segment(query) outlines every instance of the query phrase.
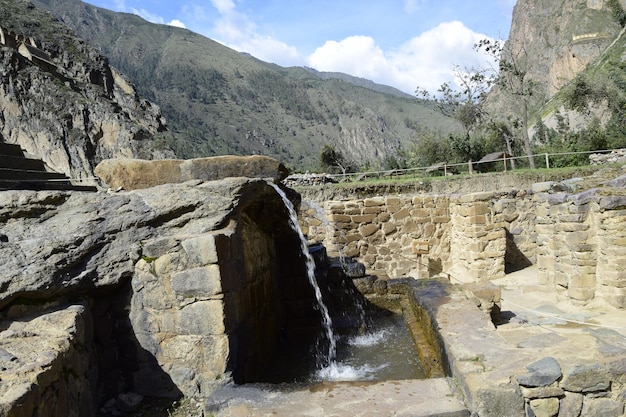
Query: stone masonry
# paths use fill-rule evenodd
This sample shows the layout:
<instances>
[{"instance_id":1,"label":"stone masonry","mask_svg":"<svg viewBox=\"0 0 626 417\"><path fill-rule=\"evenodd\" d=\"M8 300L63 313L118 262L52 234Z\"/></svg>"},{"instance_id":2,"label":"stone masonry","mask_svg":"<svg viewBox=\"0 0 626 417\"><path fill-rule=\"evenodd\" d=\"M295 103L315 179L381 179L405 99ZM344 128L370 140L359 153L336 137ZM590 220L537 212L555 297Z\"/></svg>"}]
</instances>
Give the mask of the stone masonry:
<instances>
[{"instance_id":1,"label":"stone masonry","mask_svg":"<svg viewBox=\"0 0 626 417\"><path fill-rule=\"evenodd\" d=\"M626 308L626 197L622 195L626 181L623 176L601 185L603 192L597 187L578 192L572 183L538 183L528 190L504 192L484 192L450 196L420 194L416 196L403 195L322 202L320 207L305 201L303 207L302 225L310 240L323 242L334 256L353 257L364 264L368 273L382 277L412 276L416 278L427 278L443 273L455 282L468 283L483 282L503 277L508 272L537 263L542 285L556 285L563 296L575 302L586 303L599 297L617 308Z\"/></svg>"},{"instance_id":2,"label":"stone masonry","mask_svg":"<svg viewBox=\"0 0 626 417\"><path fill-rule=\"evenodd\" d=\"M358 258L365 265L368 272L378 276L396 277L410 275L428 277L444 272L463 282L487 281L504 275L506 263L517 265L530 263L535 255L533 238L534 214L518 214L531 204L532 197L522 193L512 195L505 193L475 193L462 196L443 196L433 195L377 197L348 201L332 201L323 203L323 210L316 209L314 204L304 202L303 219L304 229L311 241L323 241L332 254ZM416 246L423 246L427 253L417 254ZM330 221L319 220L325 214Z\"/></svg>"}]
</instances>

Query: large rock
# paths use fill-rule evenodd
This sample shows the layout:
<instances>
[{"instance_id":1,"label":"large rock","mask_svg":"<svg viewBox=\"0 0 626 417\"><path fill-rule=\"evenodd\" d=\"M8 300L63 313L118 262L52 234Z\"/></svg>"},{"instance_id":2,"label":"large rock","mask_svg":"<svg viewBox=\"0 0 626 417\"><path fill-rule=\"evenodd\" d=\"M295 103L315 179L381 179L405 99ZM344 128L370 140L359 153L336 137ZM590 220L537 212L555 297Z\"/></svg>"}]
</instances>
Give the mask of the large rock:
<instances>
[{"instance_id":1,"label":"large rock","mask_svg":"<svg viewBox=\"0 0 626 417\"><path fill-rule=\"evenodd\" d=\"M100 407L128 391L148 397L169 397L205 395L216 386L231 378L254 378L275 350L283 317L273 307L281 302L279 292L269 290L285 286L277 280L287 277L291 286L297 279L309 289L303 261L287 267L280 259L300 259L296 233L291 229L285 205L275 187L263 179L231 178L218 181L189 181L127 192L0 191L0 318L7 321L0 324L0 372L14 369L20 377L33 368L43 378L35 387L29 377L6 386L4 372L0 380L0 396L9 400L0 403L0 415L31 416L35 411L19 408L25 398L35 404L47 404L36 415L78 415L67 412L79 410L79 416L93 416L92 403ZM61 315L48 316L50 308L61 311L70 299L75 305ZM41 341L30 336L60 334L58 343L49 336ZM48 317L64 317L58 330ZM55 390L66 397L43 400ZM46 341L69 346L63 349L41 344ZM37 329L23 327L21 322L41 325ZM47 361L40 370L40 359Z\"/></svg>"},{"instance_id":2,"label":"large rock","mask_svg":"<svg viewBox=\"0 0 626 417\"><path fill-rule=\"evenodd\" d=\"M116 189L121 187L127 190L143 189L168 183L179 183L195 179L209 181L232 177L267 178L277 181L283 180L288 174L287 168L276 159L270 157L254 155L256 156L223 156L185 160L156 160L152 161L133 159L110 159L102 161L95 169L95 173L110 187Z\"/></svg>"},{"instance_id":3,"label":"large rock","mask_svg":"<svg viewBox=\"0 0 626 417\"><path fill-rule=\"evenodd\" d=\"M0 222L4 224L0 232L0 258L4 260L0 265L0 309L16 297L27 295L32 298L50 299L66 293L118 285L133 276L136 262L141 259L143 242L157 235L162 239L180 234L193 235L223 227L241 201L274 194L279 197L264 181L239 178L215 182L190 182L182 184L170 184L129 193L76 193L56 191L12 191L0 192Z\"/></svg>"}]
</instances>

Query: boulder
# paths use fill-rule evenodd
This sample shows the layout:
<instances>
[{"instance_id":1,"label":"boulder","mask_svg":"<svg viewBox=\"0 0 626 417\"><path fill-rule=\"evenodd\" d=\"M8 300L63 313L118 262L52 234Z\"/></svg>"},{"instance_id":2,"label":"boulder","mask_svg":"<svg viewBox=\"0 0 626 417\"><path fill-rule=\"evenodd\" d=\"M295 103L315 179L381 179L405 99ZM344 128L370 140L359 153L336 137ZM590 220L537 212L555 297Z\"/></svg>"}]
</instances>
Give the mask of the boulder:
<instances>
[{"instance_id":1,"label":"boulder","mask_svg":"<svg viewBox=\"0 0 626 417\"><path fill-rule=\"evenodd\" d=\"M222 156L184 160L171 159L167 160L113 159L104 160L97 165L94 173L111 188L115 189L122 188L126 190L143 189L169 183L180 183L191 180L213 181L233 177L261 178L280 181L287 177L288 169L279 161L270 157L256 155L252 156Z\"/></svg>"}]
</instances>

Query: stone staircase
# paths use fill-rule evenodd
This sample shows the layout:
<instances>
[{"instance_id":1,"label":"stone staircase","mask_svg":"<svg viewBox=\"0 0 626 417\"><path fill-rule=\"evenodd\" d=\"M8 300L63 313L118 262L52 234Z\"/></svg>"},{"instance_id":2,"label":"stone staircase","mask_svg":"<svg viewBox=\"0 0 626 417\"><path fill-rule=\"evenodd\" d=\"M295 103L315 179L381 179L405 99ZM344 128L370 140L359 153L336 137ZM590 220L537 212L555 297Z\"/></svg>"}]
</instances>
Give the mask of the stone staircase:
<instances>
[{"instance_id":1,"label":"stone staircase","mask_svg":"<svg viewBox=\"0 0 626 417\"><path fill-rule=\"evenodd\" d=\"M19 145L11 144L0 142L0 190L64 190L87 191L96 191L96 187L90 186L74 185L66 175L59 173L46 171L44 164L41 160L27 158Z\"/></svg>"}]
</instances>

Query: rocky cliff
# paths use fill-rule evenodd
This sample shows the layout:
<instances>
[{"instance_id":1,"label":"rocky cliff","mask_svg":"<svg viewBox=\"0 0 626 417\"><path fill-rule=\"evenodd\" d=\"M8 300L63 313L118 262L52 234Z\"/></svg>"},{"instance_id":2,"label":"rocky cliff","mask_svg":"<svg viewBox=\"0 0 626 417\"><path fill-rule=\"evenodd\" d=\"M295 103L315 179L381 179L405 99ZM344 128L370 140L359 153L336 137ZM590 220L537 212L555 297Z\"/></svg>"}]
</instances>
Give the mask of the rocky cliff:
<instances>
[{"instance_id":1,"label":"rocky cliff","mask_svg":"<svg viewBox=\"0 0 626 417\"><path fill-rule=\"evenodd\" d=\"M575 77L597 64L607 53L623 33L619 18L616 18L616 8L626 7L626 1L592 0L519 0L514 9L510 34L505 47L517 62L518 69L525 72L525 81L528 87L529 135L534 135L534 124L541 118L548 127L556 129L558 123L554 113L557 109L562 115L568 111L563 105L563 99L558 97L563 88L568 86ZM519 97L511 96L496 87L490 94L488 101L488 107L493 114L511 119L519 118ZM574 131L584 128L592 118L580 114L571 114L569 122ZM603 109L590 112L596 114L606 108L606 103L596 103L592 105ZM618 60L612 59L612 66L620 72ZM607 78L606 73L592 78Z\"/></svg>"},{"instance_id":2,"label":"rocky cliff","mask_svg":"<svg viewBox=\"0 0 626 417\"><path fill-rule=\"evenodd\" d=\"M515 7L508 41L514 55L521 56L528 60L528 75L537 85L536 93L540 99L549 99L561 88L570 81L589 64L597 59L621 31L620 25L612 16L607 0L519 0ZM626 1L621 0L622 5L626 7Z\"/></svg>"},{"instance_id":3,"label":"rocky cliff","mask_svg":"<svg viewBox=\"0 0 626 417\"><path fill-rule=\"evenodd\" d=\"M159 133L167 129L159 107L139 97L132 84L108 63L105 57L76 36L49 14L41 11L25 1L1 0L0 5L0 100L0 141L18 144L32 157L43 160L49 169L76 179L88 179L93 177L93 168L101 159L117 157L139 157L147 159L174 156L159 138Z\"/></svg>"}]
</instances>

